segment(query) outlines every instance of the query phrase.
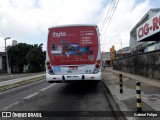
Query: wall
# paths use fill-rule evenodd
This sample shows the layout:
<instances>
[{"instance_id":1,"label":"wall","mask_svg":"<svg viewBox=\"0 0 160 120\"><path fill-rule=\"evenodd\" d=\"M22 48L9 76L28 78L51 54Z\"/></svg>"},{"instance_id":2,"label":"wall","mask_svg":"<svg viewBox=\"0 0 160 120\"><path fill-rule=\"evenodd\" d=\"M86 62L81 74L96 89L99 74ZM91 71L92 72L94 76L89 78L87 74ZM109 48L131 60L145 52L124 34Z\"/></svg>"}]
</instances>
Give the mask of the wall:
<instances>
[{"instance_id":1,"label":"wall","mask_svg":"<svg viewBox=\"0 0 160 120\"><path fill-rule=\"evenodd\" d=\"M2 56L0 56L0 74L2 71Z\"/></svg>"},{"instance_id":2,"label":"wall","mask_svg":"<svg viewBox=\"0 0 160 120\"><path fill-rule=\"evenodd\" d=\"M115 59L113 65L113 69L123 71L125 72L137 74L160 80L160 50L158 51L156 51L148 53L143 54L130 57L118 59Z\"/></svg>"}]
</instances>

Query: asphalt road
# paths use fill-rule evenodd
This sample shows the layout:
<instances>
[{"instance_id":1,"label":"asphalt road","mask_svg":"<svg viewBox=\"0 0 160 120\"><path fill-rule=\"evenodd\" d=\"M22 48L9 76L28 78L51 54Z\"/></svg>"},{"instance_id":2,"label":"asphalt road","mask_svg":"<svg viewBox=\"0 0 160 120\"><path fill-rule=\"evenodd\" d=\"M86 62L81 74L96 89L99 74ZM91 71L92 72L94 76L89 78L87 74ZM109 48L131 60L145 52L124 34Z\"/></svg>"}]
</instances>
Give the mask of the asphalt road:
<instances>
[{"instance_id":1,"label":"asphalt road","mask_svg":"<svg viewBox=\"0 0 160 120\"><path fill-rule=\"evenodd\" d=\"M8 91L0 92L0 111L24 111L22 112L28 111L30 112L35 111L39 112L40 111L45 111L52 116L54 116L54 118L46 118L44 119L46 120L50 119L57 120L114 120L116 119L109 104L108 99L104 91L105 88L101 82L97 83L60 83L54 84L56 83L50 84L45 81L46 80L41 80L43 81L40 81L23 86L9 90ZM55 114L56 116L56 112L52 112L55 111L59 111L63 112L62 114L67 113L67 115L62 117L58 116L58 117L53 115ZM110 111L106 113L108 114L112 113L111 117L106 117L104 113L102 112ZM30 120L35 118L11 118L15 120L20 119L28 119ZM37 118L42 120L45 118L43 118ZM78 115L75 118L74 114ZM76 114L75 110L79 112ZM87 111L93 111L91 112L85 112ZM57 112L58 115L60 113Z\"/></svg>"}]
</instances>

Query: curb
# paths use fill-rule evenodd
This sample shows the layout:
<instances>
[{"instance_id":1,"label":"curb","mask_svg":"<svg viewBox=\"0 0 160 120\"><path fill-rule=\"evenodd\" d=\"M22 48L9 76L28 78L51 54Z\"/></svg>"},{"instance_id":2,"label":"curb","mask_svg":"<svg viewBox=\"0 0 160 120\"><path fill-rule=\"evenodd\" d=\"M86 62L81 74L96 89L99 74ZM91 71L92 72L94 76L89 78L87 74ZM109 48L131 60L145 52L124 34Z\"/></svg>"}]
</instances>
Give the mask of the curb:
<instances>
[{"instance_id":1,"label":"curb","mask_svg":"<svg viewBox=\"0 0 160 120\"><path fill-rule=\"evenodd\" d=\"M102 84L103 82L103 86L107 89L104 89L110 104L112 109L114 110L112 111L118 111L122 112L120 114L124 117L119 117L116 113L116 112L115 113L117 120L127 120L124 115L122 111L121 111L119 106L114 98L111 93L109 89L105 83L104 82L103 80Z\"/></svg>"},{"instance_id":2,"label":"curb","mask_svg":"<svg viewBox=\"0 0 160 120\"><path fill-rule=\"evenodd\" d=\"M133 117L127 117L126 113L122 112L125 111L130 111L127 106L123 103L117 100L116 96L112 94L112 93L108 87L106 82L105 84L105 82L103 79L103 85L106 87L105 92L107 96L112 109L113 109L114 112L115 110L115 114L118 120L138 120Z\"/></svg>"},{"instance_id":3,"label":"curb","mask_svg":"<svg viewBox=\"0 0 160 120\"><path fill-rule=\"evenodd\" d=\"M121 97L120 91L116 91L119 90L120 90L120 86L117 87L116 85L121 85L116 83L119 83L116 77L115 79L114 77L110 80L109 78L107 79L103 79L103 82L106 88L107 88L107 92L106 93L109 100L111 106L115 112L116 114L117 110L117 109L123 113L124 117L126 117L126 120L141 120L142 118L142 116L138 116L134 113L137 113L137 111L135 107L134 110L132 105L131 105L132 107L126 105L130 105L128 103L123 101L124 100L128 100L126 99L131 100L129 99L134 97L131 97L133 92L135 91L134 96L136 99L137 94L136 93L136 88L135 90L131 88L129 88L124 85L124 90L126 91L124 95L123 93ZM144 107L143 111L146 115L147 111L149 113L152 111L159 116L159 113L156 113L156 110L154 108L155 105L157 105L157 103L153 104L148 104L147 100L144 99L146 98L142 98L142 103ZM119 76L115 74L115 73L111 71L111 75L112 74L117 77ZM142 90L142 95L148 95L144 93L143 92ZM138 100L135 99L134 103L136 106L136 101ZM120 120L122 119L117 116L117 119ZM126 76L124 77L129 78L131 78L132 77ZM115 108L115 106L117 107L118 105L118 108ZM143 118L143 120L147 119L145 118ZM114 80L116 81L112 81L113 78L113 80L116 79ZM120 117L123 115L119 115ZM148 116L143 116L146 117ZM131 102L130 104L132 104Z\"/></svg>"},{"instance_id":4,"label":"curb","mask_svg":"<svg viewBox=\"0 0 160 120\"><path fill-rule=\"evenodd\" d=\"M12 83L8 83L11 81L6 81L7 84L1 85L0 88L0 92L3 91L4 91L14 88L25 85L31 83L42 80L45 78L45 75L41 75L41 76L32 77L28 79L24 79L27 77L23 78L21 78L17 80L12 80L11 79Z\"/></svg>"}]
</instances>

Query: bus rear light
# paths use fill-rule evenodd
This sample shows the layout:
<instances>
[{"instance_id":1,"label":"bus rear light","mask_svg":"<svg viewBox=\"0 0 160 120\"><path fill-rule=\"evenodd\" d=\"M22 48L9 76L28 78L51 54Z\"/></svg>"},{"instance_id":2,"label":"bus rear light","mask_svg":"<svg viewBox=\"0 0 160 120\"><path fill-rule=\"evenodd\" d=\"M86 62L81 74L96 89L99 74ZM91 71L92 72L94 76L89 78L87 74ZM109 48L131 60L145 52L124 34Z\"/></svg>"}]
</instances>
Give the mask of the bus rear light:
<instances>
[{"instance_id":1,"label":"bus rear light","mask_svg":"<svg viewBox=\"0 0 160 120\"><path fill-rule=\"evenodd\" d=\"M98 68L99 68L99 64L96 64L95 67Z\"/></svg>"},{"instance_id":2,"label":"bus rear light","mask_svg":"<svg viewBox=\"0 0 160 120\"><path fill-rule=\"evenodd\" d=\"M97 60L97 64L100 64L100 60Z\"/></svg>"},{"instance_id":3,"label":"bus rear light","mask_svg":"<svg viewBox=\"0 0 160 120\"><path fill-rule=\"evenodd\" d=\"M97 60L96 63L95 67L98 68L100 67L100 60Z\"/></svg>"},{"instance_id":4,"label":"bus rear light","mask_svg":"<svg viewBox=\"0 0 160 120\"><path fill-rule=\"evenodd\" d=\"M50 62L47 62L47 65L50 65Z\"/></svg>"},{"instance_id":5,"label":"bus rear light","mask_svg":"<svg viewBox=\"0 0 160 120\"><path fill-rule=\"evenodd\" d=\"M50 68L49 73L53 74L54 73L52 69L51 70Z\"/></svg>"},{"instance_id":6,"label":"bus rear light","mask_svg":"<svg viewBox=\"0 0 160 120\"><path fill-rule=\"evenodd\" d=\"M48 69L51 69L51 66L49 64Z\"/></svg>"}]
</instances>

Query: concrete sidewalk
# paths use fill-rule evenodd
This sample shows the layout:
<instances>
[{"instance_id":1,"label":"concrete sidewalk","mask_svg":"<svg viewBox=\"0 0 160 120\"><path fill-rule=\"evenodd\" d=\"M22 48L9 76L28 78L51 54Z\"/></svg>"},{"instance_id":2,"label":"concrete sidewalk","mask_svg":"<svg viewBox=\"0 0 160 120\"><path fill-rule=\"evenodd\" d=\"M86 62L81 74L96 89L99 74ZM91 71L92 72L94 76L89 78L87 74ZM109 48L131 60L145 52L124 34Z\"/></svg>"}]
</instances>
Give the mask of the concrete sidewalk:
<instances>
[{"instance_id":1,"label":"concrete sidewalk","mask_svg":"<svg viewBox=\"0 0 160 120\"><path fill-rule=\"evenodd\" d=\"M126 116L126 119L133 120L139 119L142 120L149 120L153 119L154 120L158 120L160 119L160 81L145 77L133 74L126 73L119 71L114 70L111 68L106 68L103 72L103 76L104 80L103 81L109 90L111 95L121 111L123 112L124 116ZM127 111L135 112L137 111L137 107L136 88L136 81L142 82L141 83L141 87L142 105L142 112L145 112L156 113L159 117L147 117L149 116L143 117L135 117L133 113L133 116L129 116ZM120 93L119 78L119 74L122 74L123 82L123 93Z\"/></svg>"},{"instance_id":2,"label":"concrete sidewalk","mask_svg":"<svg viewBox=\"0 0 160 120\"><path fill-rule=\"evenodd\" d=\"M27 77L25 77L14 79L9 80L1 82L0 83L0 87L6 85L13 84L18 82L25 81L37 78L43 77L45 75L43 74L38 74L40 75L35 75Z\"/></svg>"},{"instance_id":3,"label":"concrete sidewalk","mask_svg":"<svg viewBox=\"0 0 160 120\"><path fill-rule=\"evenodd\" d=\"M20 78L32 76L46 73L44 72L39 72L37 73L22 73L8 74L10 75L6 74L0 74L0 82L7 81L7 80L11 80Z\"/></svg>"},{"instance_id":4,"label":"concrete sidewalk","mask_svg":"<svg viewBox=\"0 0 160 120\"><path fill-rule=\"evenodd\" d=\"M42 73L36 73L26 74L22 74L6 75L0 76L0 91L3 91L17 87L27 84L40 80L44 79L45 77L45 73L43 72L44 73L40 72Z\"/></svg>"}]
</instances>

